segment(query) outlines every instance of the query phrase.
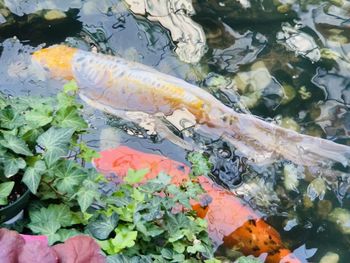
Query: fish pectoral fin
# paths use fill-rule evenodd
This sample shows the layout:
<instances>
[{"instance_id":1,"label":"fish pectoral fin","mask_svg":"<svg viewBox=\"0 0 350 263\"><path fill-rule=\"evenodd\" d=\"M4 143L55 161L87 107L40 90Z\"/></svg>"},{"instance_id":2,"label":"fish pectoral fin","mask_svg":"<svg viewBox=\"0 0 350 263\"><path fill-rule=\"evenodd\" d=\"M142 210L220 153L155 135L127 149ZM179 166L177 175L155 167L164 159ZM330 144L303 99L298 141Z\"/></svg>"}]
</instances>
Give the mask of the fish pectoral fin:
<instances>
[{"instance_id":1,"label":"fish pectoral fin","mask_svg":"<svg viewBox=\"0 0 350 263\"><path fill-rule=\"evenodd\" d=\"M164 122L164 118L162 117L155 117L155 123L156 131L159 136L168 140L174 144L189 151L198 150L198 147L193 143L186 141L175 134L174 133Z\"/></svg>"},{"instance_id":2,"label":"fish pectoral fin","mask_svg":"<svg viewBox=\"0 0 350 263\"><path fill-rule=\"evenodd\" d=\"M233 145L238 151L248 158L248 163L251 162L255 164L262 165L272 164L276 159L276 154L272 151L265 148L264 148L260 145L249 144L245 141L240 140L228 135L229 134L222 134L222 139Z\"/></svg>"}]
</instances>

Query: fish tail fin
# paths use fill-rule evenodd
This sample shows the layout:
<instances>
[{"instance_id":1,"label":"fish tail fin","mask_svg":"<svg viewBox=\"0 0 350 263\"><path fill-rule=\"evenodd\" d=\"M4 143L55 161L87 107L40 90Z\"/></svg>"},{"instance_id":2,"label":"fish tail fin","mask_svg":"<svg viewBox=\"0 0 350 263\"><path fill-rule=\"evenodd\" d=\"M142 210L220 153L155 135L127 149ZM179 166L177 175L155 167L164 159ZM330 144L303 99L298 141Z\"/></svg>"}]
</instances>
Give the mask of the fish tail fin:
<instances>
[{"instance_id":1,"label":"fish tail fin","mask_svg":"<svg viewBox=\"0 0 350 263\"><path fill-rule=\"evenodd\" d=\"M275 262L284 263L301 263L300 259L297 258L290 250L283 248L278 251L278 255L279 259Z\"/></svg>"},{"instance_id":2,"label":"fish tail fin","mask_svg":"<svg viewBox=\"0 0 350 263\"><path fill-rule=\"evenodd\" d=\"M233 112L230 116L230 121L225 120L225 123L223 127L224 133L223 137L235 146L239 150L248 157L252 158L255 162L260 163L273 157L280 156L297 164L306 166L323 165L328 165L334 163L340 163L345 167L349 165L350 155L350 147L345 145L338 144L329 140L302 134L296 132L262 120L252 115L242 114Z\"/></svg>"}]
</instances>

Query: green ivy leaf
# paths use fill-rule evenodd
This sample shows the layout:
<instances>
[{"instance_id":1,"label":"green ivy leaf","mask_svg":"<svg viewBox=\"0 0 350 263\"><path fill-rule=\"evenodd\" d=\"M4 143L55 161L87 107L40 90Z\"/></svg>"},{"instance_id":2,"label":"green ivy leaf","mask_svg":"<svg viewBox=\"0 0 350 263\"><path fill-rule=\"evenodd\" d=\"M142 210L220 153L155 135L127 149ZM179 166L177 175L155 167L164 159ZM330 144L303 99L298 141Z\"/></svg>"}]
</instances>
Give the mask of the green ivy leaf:
<instances>
[{"instance_id":1,"label":"green ivy leaf","mask_svg":"<svg viewBox=\"0 0 350 263\"><path fill-rule=\"evenodd\" d=\"M37 138L37 143L45 149L44 157L46 162L49 167L62 157L68 155L68 147L72 136L75 130L71 128L59 128L52 127Z\"/></svg>"},{"instance_id":2,"label":"green ivy leaf","mask_svg":"<svg viewBox=\"0 0 350 263\"><path fill-rule=\"evenodd\" d=\"M8 201L7 200L8 197L12 191L15 184L12 180L11 182L5 182L0 184L0 205L7 205Z\"/></svg>"},{"instance_id":3,"label":"green ivy leaf","mask_svg":"<svg viewBox=\"0 0 350 263\"><path fill-rule=\"evenodd\" d=\"M192 152L188 154L188 159L192 164L192 168L191 166L192 173L194 176L198 176L202 175L206 176L210 174L211 170L211 166L212 166L208 159L201 153L197 152Z\"/></svg>"},{"instance_id":4,"label":"green ivy leaf","mask_svg":"<svg viewBox=\"0 0 350 263\"><path fill-rule=\"evenodd\" d=\"M256 258L252 256L248 256L248 257L243 256L239 258L234 262L237 263L261 263L264 261L262 261L258 258Z\"/></svg>"},{"instance_id":5,"label":"green ivy leaf","mask_svg":"<svg viewBox=\"0 0 350 263\"><path fill-rule=\"evenodd\" d=\"M204 260L204 263L221 263L222 261L218 259L212 258L210 259L208 259Z\"/></svg>"},{"instance_id":6,"label":"green ivy leaf","mask_svg":"<svg viewBox=\"0 0 350 263\"><path fill-rule=\"evenodd\" d=\"M58 236L59 235L61 243L62 242L63 242L70 238L74 236L81 235L82 233L75 229L59 229L57 232Z\"/></svg>"},{"instance_id":7,"label":"green ivy leaf","mask_svg":"<svg viewBox=\"0 0 350 263\"><path fill-rule=\"evenodd\" d=\"M173 254L174 254L172 250L167 248L163 248L161 251L161 256L162 254L163 258L170 260L173 259Z\"/></svg>"},{"instance_id":8,"label":"green ivy leaf","mask_svg":"<svg viewBox=\"0 0 350 263\"><path fill-rule=\"evenodd\" d=\"M20 154L28 156L33 156L32 152L30 150L24 140L21 139L11 134L6 134L8 133L4 134L3 133L4 139L0 141L0 144L6 148L7 148L18 154Z\"/></svg>"},{"instance_id":9,"label":"green ivy leaf","mask_svg":"<svg viewBox=\"0 0 350 263\"><path fill-rule=\"evenodd\" d=\"M73 161L64 160L61 164L57 166L53 169L52 173L55 174L56 180L56 186L58 191L62 193L74 194L77 189L76 189L83 181L87 176L81 168Z\"/></svg>"},{"instance_id":10,"label":"green ivy leaf","mask_svg":"<svg viewBox=\"0 0 350 263\"><path fill-rule=\"evenodd\" d=\"M181 242L175 242L172 244L173 246L174 251L181 254L185 251L186 247L185 244L184 244Z\"/></svg>"},{"instance_id":11,"label":"green ivy leaf","mask_svg":"<svg viewBox=\"0 0 350 263\"><path fill-rule=\"evenodd\" d=\"M3 128L11 130L16 128L22 126L24 122L23 121L23 116L20 115L11 108L12 107L8 107L1 110L0 111L0 127Z\"/></svg>"},{"instance_id":12,"label":"green ivy leaf","mask_svg":"<svg viewBox=\"0 0 350 263\"><path fill-rule=\"evenodd\" d=\"M114 213L111 216L107 217L106 215L102 214L98 215L98 217L94 220L88 224L87 228L95 238L102 240L107 239L111 232L116 228L119 218L118 214Z\"/></svg>"},{"instance_id":13,"label":"green ivy leaf","mask_svg":"<svg viewBox=\"0 0 350 263\"><path fill-rule=\"evenodd\" d=\"M59 205L50 205L49 208L55 210L55 212L56 220L60 223L62 227L66 227L70 226L75 223L72 212L71 212L69 207L66 205L61 204Z\"/></svg>"},{"instance_id":14,"label":"green ivy leaf","mask_svg":"<svg viewBox=\"0 0 350 263\"><path fill-rule=\"evenodd\" d=\"M24 131L24 129L22 129L21 132L23 131L21 138L29 144L34 146L36 143L37 138L43 133L43 129L31 129Z\"/></svg>"},{"instance_id":15,"label":"green ivy leaf","mask_svg":"<svg viewBox=\"0 0 350 263\"><path fill-rule=\"evenodd\" d=\"M82 142L78 144L77 147L79 147L80 151L80 154L79 152L78 157L83 159L85 161L90 163L93 158L97 158L100 157L99 153L97 152L93 149L87 146L85 142Z\"/></svg>"},{"instance_id":16,"label":"green ivy leaf","mask_svg":"<svg viewBox=\"0 0 350 263\"><path fill-rule=\"evenodd\" d=\"M63 89L64 93L74 92L75 93L77 92L79 88L78 87L77 83L73 80L70 81L63 86Z\"/></svg>"},{"instance_id":17,"label":"green ivy leaf","mask_svg":"<svg viewBox=\"0 0 350 263\"><path fill-rule=\"evenodd\" d=\"M20 169L24 169L26 167L26 163L24 159L19 157L19 158L14 157L16 156L10 155L6 155L3 162L4 164L4 176L8 178L16 174L17 174Z\"/></svg>"},{"instance_id":18,"label":"green ivy leaf","mask_svg":"<svg viewBox=\"0 0 350 263\"><path fill-rule=\"evenodd\" d=\"M51 115L52 115L52 107L45 105L40 105L40 107L38 107L30 111L26 112L25 117L26 120L30 127L35 128L43 127L44 126L51 122L53 119Z\"/></svg>"},{"instance_id":19,"label":"green ivy leaf","mask_svg":"<svg viewBox=\"0 0 350 263\"><path fill-rule=\"evenodd\" d=\"M96 191L88 189L84 187L82 187L77 194L77 200L82 212L84 212L90 207L94 200L98 195L97 195Z\"/></svg>"},{"instance_id":20,"label":"green ivy leaf","mask_svg":"<svg viewBox=\"0 0 350 263\"><path fill-rule=\"evenodd\" d=\"M102 248L102 249L107 251L108 254L116 254L128 247L133 247L137 238L137 231L133 231L128 229L127 227L121 225L120 224L115 231L116 232L116 236L112 239L102 241L98 241L98 243Z\"/></svg>"},{"instance_id":21,"label":"green ivy leaf","mask_svg":"<svg viewBox=\"0 0 350 263\"><path fill-rule=\"evenodd\" d=\"M142 180L149 171L148 167L147 169L143 169L137 170L129 169L127 174L124 178L124 181L129 184L133 184L141 182Z\"/></svg>"},{"instance_id":22,"label":"green ivy leaf","mask_svg":"<svg viewBox=\"0 0 350 263\"><path fill-rule=\"evenodd\" d=\"M57 113L55 118L55 122L58 127L67 128L72 128L76 130L80 130L85 129L88 127L86 122L85 121L79 114L78 110L76 106L70 106L63 108L59 109Z\"/></svg>"},{"instance_id":23,"label":"green ivy leaf","mask_svg":"<svg viewBox=\"0 0 350 263\"><path fill-rule=\"evenodd\" d=\"M57 94L58 107L61 108L63 108L68 107L73 105L80 106L80 105L76 103L76 97L74 96L72 96L62 92L61 92Z\"/></svg>"},{"instance_id":24,"label":"green ivy leaf","mask_svg":"<svg viewBox=\"0 0 350 263\"><path fill-rule=\"evenodd\" d=\"M29 217L31 221L27 226L35 233L46 235L48 236L50 245L57 241L60 241L60 236L57 231L62 227L71 226L74 222L73 215L68 206L62 204L56 205L51 204L48 208L43 207L39 208L35 208L29 211Z\"/></svg>"},{"instance_id":25,"label":"green ivy leaf","mask_svg":"<svg viewBox=\"0 0 350 263\"><path fill-rule=\"evenodd\" d=\"M137 256L128 256L121 254L114 254L116 255L108 256L107 259L107 263L151 263L158 262L156 263L161 263L164 261L157 261L153 259L153 255L151 256L152 255L143 256L145 255Z\"/></svg>"},{"instance_id":26,"label":"green ivy leaf","mask_svg":"<svg viewBox=\"0 0 350 263\"><path fill-rule=\"evenodd\" d=\"M49 245L51 245L60 240L60 235L56 233L58 229L60 229L61 226L60 225L57 221L49 221L45 223L47 224L31 224L33 223L28 224L28 227L35 233L45 235L48 237Z\"/></svg>"},{"instance_id":27,"label":"green ivy leaf","mask_svg":"<svg viewBox=\"0 0 350 263\"><path fill-rule=\"evenodd\" d=\"M34 195L35 193L36 195L38 187L40 183L42 175L46 170L46 166L44 162L40 160L36 161L33 167L28 167L26 170L22 179L22 182L26 184L26 185Z\"/></svg>"}]
</instances>

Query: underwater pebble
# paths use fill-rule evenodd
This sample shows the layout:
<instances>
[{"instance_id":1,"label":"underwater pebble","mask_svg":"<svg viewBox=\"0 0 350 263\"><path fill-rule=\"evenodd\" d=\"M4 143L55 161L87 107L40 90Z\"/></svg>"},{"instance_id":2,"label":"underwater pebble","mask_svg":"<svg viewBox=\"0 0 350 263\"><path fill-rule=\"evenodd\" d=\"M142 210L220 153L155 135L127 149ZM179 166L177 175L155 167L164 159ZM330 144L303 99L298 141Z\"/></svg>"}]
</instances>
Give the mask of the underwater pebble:
<instances>
[{"instance_id":1,"label":"underwater pebble","mask_svg":"<svg viewBox=\"0 0 350 263\"><path fill-rule=\"evenodd\" d=\"M46 12L44 16L45 19L49 21L63 19L67 17L65 13L59 10L51 10L47 12Z\"/></svg>"},{"instance_id":2,"label":"underwater pebble","mask_svg":"<svg viewBox=\"0 0 350 263\"><path fill-rule=\"evenodd\" d=\"M348 210L341 208L336 208L329 214L328 219L328 220L336 224L340 231L344 234L350 234L350 213Z\"/></svg>"},{"instance_id":3,"label":"underwater pebble","mask_svg":"<svg viewBox=\"0 0 350 263\"><path fill-rule=\"evenodd\" d=\"M5 17L0 13L0 24L7 22L6 21Z\"/></svg>"},{"instance_id":4,"label":"underwater pebble","mask_svg":"<svg viewBox=\"0 0 350 263\"><path fill-rule=\"evenodd\" d=\"M209 73L207 77L204 81L206 86L208 87L215 92L216 91L223 89L228 88L232 86L232 80L221 75L214 73Z\"/></svg>"},{"instance_id":5,"label":"underwater pebble","mask_svg":"<svg viewBox=\"0 0 350 263\"><path fill-rule=\"evenodd\" d=\"M320 105L316 104L313 104L309 111L310 118L313 120L315 120L319 118L321 114L321 110Z\"/></svg>"},{"instance_id":6,"label":"underwater pebble","mask_svg":"<svg viewBox=\"0 0 350 263\"><path fill-rule=\"evenodd\" d=\"M328 38L328 40L337 43L333 46L344 45L348 44L349 40L348 38L342 35L333 35Z\"/></svg>"},{"instance_id":7,"label":"underwater pebble","mask_svg":"<svg viewBox=\"0 0 350 263\"><path fill-rule=\"evenodd\" d=\"M333 252L327 252L321 259L319 262L320 263L338 263L339 261L339 255Z\"/></svg>"},{"instance_id":8,"label":"underwater pebble","mask_svg":"<svg viewBox=\"0 0 350 263\"><path fill-rule=\"evenodd\" d=\"M283 105L288 103L294 99L296 95L295 89L290 85L286 84L282 86L283 90L283 95L284 93L282 100L281 99L281 104L283 104Z\"/></svg>"},{"instance_id":9,"label":"underwater pebble","mask_svg":"<svg viewBox=\"0 0 350 263\"><path fill-rule=\"evenodd\" d=\"M279 6L278 5L277 10L278 12L283 14L289 12L291 8L290 5L286 4L284 4Z\"/></svg>"},{"instance_id":10,"label":"underwater pebble","mask_svg":"<svg viewBox=\"0 0 350 263\"><path fill-rule=\"evenodd\" d=\"M331 212L332 208L332 202L328 200L320 200L317 205L317 213L322 219L327 218L328 214Z\"/></svg>"},{"instance_id":11,"label":"underwater pebble","mask_svg":"<svg viewBox=\"0 0 350 263\"><path fill-rule=\"evenodd\" d=\"M312 208L314 204L311 200L309 196L308 195L304 195L303 198L303 206L307 209Z\"/></svg>"},{"instance_id":12,"label":"underwater pebble","mask_svg":"<svg viewBox=\"0 0 350 263\"><path fill-rule=\"evenodd\" d=\"M250 71L246 72L241 72L236 75L234 79L236 83L237 87L238 90L244 94L246 92L260 91L264 89L264 88L268 86L272 79L272 77L269 72L265 65L263 61L258 61L251 66Z\"/></svg>"},{"instance_id":13,"label":"underwater pebble","mask_svg":"<svg viewBox=\"0 0 350 263\"><path fill-rule=\"evenodd\" d=\"M234 78L234 85L238 91L242 94L241 99L242 104L248 108L252 108L256 106L261 97L264 90L272 81L272 77L265 65L263 61L258 61L251 66L250 71L238 73Z\"/></svg>"},{"instance_id":14,"label":"underwater pebble","mask_svg":"<svg viewBox=\"0 0 350 263\"><path fill-rule=\"evenodd\" d=\"M319 137L321 138L323 136L324 132L318 125L313 125L309 127L308 126L305 132L305 134L315 137Z\"/></svg>"},{"instance_id":15,"label":"underwater pebble","mask_svg":"<svg viewBox=\"0 0 350 263\"><path fill-rule=\"evenodd\" d=\"M299 125L295 120L290 117L284 117L286 118L282 118L282 119L278 124L282 127L299 132L300 132L301 129Z\"/></svg>"},{"instance_id":16,"label":"underwater pebble","mask_svg":"<svg viewBox=\"0 0 350 263\"><path fill-rule=\"evenodd\" d=\"M284 223L285 225L283 229L285 230L283 231L289 231L293 228L299 224L297 218L293 218L295 219L286 220Z\"/></svg>"},{"instance_id":17,"label":"underwater pebble","mask_svg":"<svg viewBox=\"0 0 350 263\"><path fill-rule=\"evenodd\" d=\"M337 60L340 56L341 55L337 52L327 48L323 48L322 50L321 48L321 58L324 59L333 60Z\"/></svg>"},{"instance_id":18,"label":"underwater pebble","mask_svg":"<svg viewBox=\"0 0 350 263\"><path fill-rule=\"evenodd\" d=\"M311 98L312 94L311 92L307 91L306 87L304 86L302 86L298 91L298 92L300 95L301 99L306 100L310 98Z\"/></svg>"},{"instance_id":19,"label":"underwater pebble","mask_svg":"<svg viewBox=\"0 0 350 263\"><path fill-rule=\"evenodd\" d=\"M285 188L289 191L294 191L298 192L298 191L297 187L299 186L298 171L295 165L291 164L288 164L284 166L283 174L284 172L284 184Z\"/></svg>"},{"instance_id":20,"label":"underwater pebble","mask_svg":"<svg viewBox=\"0 0 350 263\"><path fill-rule=\"evenodd\" d=\"M27 1L19 0L3 0L4 3L7 8L13 13L19 16L21 16L25 14L30 14L43 10L54 10L67 11L70 9L77 8L81 8L82 4L83 1L79 0L25 0Z\"/></svg>"},{"instance_id":21,"label":"underwater pebble","mask_svg":"<svg viewBox=\"0 0 350 263\"><path fill-rule=\"evenodd\" d=\"M309 59L313 62L317 62L321 58L321 54L317 44L313 37L300 30L301 25L297 25L293 26L286 22L282 24L282 31L278 32L276 36L280 43L285 46L288 50L296 52L295 54Z\"/></svg>"},{"instance_id":22,"label":"underwater pebble","mask_svg":"<svg viewBox=\"0 0 350 263\"><path fill-rule=\"evenodd\" d=\"M11 14L11 13L8 9L4 8L2 8L1 10L0 8L0 13L4 18L4 19L10 16Z\"/></svg>"},{"instance_id":23,"label":"underwater pebble","mask_svg":"<svg viewBox=\"0 0 350 263\"><path fill-rule=\"evenodd\" d=\"M321 201L323 199L327 189L326 186L325 181L321 178L316 178L308 185L307 190L307 194L310 198L312 202L313 201L318 197Z\"/></svg>"}]
</instances>

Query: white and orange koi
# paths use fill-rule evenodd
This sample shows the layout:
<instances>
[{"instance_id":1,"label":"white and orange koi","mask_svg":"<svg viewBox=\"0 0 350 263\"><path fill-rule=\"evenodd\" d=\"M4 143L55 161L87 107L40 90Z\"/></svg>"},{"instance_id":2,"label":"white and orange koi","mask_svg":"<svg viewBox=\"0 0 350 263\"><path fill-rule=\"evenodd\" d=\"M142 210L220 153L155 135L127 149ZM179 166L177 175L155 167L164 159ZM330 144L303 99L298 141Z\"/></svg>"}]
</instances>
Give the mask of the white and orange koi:
<instances>
[{"instance_id":1,"label":"white and orange koi","mask_svg":"<svg viewBox=\"0 0 350 263\"><path fill-rule=\"evenodd\" d=\"M34 61L42 66L54 77L75 80L80 88L79 92L82 99L92 106L111 114L122 116L127 111L140 111L150 114L161 113L168 116L178 109L185 109L195 116L198 129L213 137L220 137L232 144L245 155L256 162L262 162L280 156L299 165L312 166L327 164L334 162L339 162L345 166L349 165L350 147L332 142L328 140L301 134L267 122L249 114L241 114L228 107L207 92L178 78L161 73L150 67L140 64L127 61L122 58L93 53L61 45L57 45L34 52L32 57Z\"/></svg>"}]
</instances>

